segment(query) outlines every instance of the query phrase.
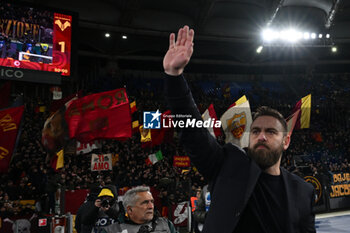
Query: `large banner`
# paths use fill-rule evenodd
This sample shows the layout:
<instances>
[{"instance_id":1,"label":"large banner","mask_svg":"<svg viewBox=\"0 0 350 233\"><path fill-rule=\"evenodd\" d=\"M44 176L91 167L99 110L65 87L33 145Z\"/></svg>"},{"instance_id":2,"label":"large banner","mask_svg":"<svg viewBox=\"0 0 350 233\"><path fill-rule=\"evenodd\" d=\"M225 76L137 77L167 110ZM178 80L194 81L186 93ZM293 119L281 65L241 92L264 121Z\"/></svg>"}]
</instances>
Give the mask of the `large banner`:
<instances>
[{"instance_id":1,"label":"large banner","mask_svg":"<svg viewBox=\"0 0 350 233\"><path fill-rule=\"evenodd\" d=\"M176 167L188 167L192 166L190 164L190 158L187 156L174 156L173 159L173 166Z\"/></svg>"},{"instance_id":2,"label":"large banner","mask_svg":"<svg viewBox=\"0 0 350 233\"><path fill-rule=\"evenodd\" d=\"M91 171L105 171L112 170L112 155L110 154L92 154L91 161Z\"/></svg>"},{"instance_id":3,"label":"large banner","mask_svg":"<svg viewBox=\"0 0 350 233\"><path fill-rule=\"evenodd\" d=\"M94 149L98 149L101 148L101 144L100 141L96 140L93 141L85 143L82 143L78 141L76 143L76 153L77 155L82 154L86 154L94 150Z\"/></svg>"},{"instance_id":4,"label":"large banner","mask_svg":"<svg viewBox=\"0 0 350 233\"><path fill-rule=\"evenodd\" d=\"M24 106L14 108L10 108L0 111L0 173L7 173L9 165L15 145L20 123L24 109Z\"/></svg>"},{"instance_id":5,"label":"large banner","mask_svg":"<svg viewBox=\"0 0 350 233\"><path fill-rule=\"evenodd\" d=\"M350 195L350 173L334 173L332 177L332 182L333 184L331 186L330 198L341 197L349 197Z\"/></svg>"},{"instance_id":6,"label":"large banner","mask_svg":"<svg viewBox=\"0 0 350 233\"><path fill-rule=\"evenodd\" d=\"M65 114L65 118L68 124L70 138L75 138L81 142L88 142L100 138L123 139L131 137L132 133L131 122L131 118L129 102L125 89L122 88L111 91L89 95L73 101L69 106Z\"/></svg>"}]
</instances>

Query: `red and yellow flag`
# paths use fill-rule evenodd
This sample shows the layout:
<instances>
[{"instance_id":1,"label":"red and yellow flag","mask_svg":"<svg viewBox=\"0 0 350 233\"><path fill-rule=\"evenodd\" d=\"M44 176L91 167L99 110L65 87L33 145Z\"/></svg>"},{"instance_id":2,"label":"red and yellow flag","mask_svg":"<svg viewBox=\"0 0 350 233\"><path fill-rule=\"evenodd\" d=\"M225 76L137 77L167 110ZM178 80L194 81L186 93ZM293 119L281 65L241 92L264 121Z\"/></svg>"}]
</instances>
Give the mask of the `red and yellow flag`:
<instances>
[{"instance_id":1,"label":"red and yellow flag","mask_svg":"<svg viewBox=\"0 0 350 233\"><path fill-rule=\"evenodd\" d=\"M0 111L0 173L7 173L9 165L15 145L20 123L24 109L24 106L19 106L21 107L10 108Z\"/></svg>"},{"instance_id":2,"label":"red and yellow flag","mask_svg":"<svg viewBox=\"0 0 350 233\"><path fill-rule=\"evenodd\" d=\"M64 151L62 148L60 151L56 153L56 156L55 154L53 159L52 157L51 164L51 166L57 173L58 169L65 167L64 166Z\"/></svg>"},{"instance_id":3,"label":"red and yellow flag","mask_svg":"<svg viewBox=\"0 0 350 233\"><path fill-rule=\"evenodd\" d=\"M136 105L136 101L132 101L134 102L130 103L130 110L131 114L132 114L137 111Z\"/></svg>"},{"instance_id":4,"label":"red and yellow flag","mask_svg":"<svg viewBox=\"0 0 350 233\"><path fill-rule=\"evenodd\" d=\"M135 132L139 131L139 125L140 127L139 122L140 121L136 120L132 122L132 129L133 133L137 133Z\"/></svg>"},{"instance_id":5,"label":"red and yellow flag","mask_svg":"<svg viewBox=\"0 0 350 233\"><path fill-rule=\"evenodd\" d=\"M128 97L124 88L120 88L115 90L89 95L79 99L75 100L69 105L65 114L65 118L68 125L70 138L75 138L81 142L87 142L95 139L102 138L119 139L123 140L132 136L132 134L130 109Z\"/></svg>"},{"instance_id":6,"label":"red and yellow flag","mask_svg":"<svg viewBox=\"0 0 350 233\"><path fill-rule=\"evenodd\" d=\"M311 94L309 94L297 102L293 110L293 114L287 118L288 130L288 132L291 136L293 129L293 128L298 129L308 128L310 127L311 109Z\"/></svg>"}]
</instances>

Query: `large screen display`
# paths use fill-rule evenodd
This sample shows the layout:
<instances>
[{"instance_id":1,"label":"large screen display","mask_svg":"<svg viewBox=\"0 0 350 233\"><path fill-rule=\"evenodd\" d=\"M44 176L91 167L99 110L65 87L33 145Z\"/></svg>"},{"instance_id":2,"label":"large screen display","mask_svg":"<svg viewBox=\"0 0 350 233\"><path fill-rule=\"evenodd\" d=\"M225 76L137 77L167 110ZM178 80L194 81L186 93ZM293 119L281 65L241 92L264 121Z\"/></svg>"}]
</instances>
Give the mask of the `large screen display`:
<instances>
[{"instance_id":1,"label":"large screen display","mask_svg":"<svg viewBox=\"0 0 350 233\"><path fill-rule=\"evenodd\" d=\"M65 76L69 76L71 72L71 46L72 24L72 15L64 14L50 10L19 5L0 0L0 66L56 72L60 73Z\"/></svg>"}]
</instances>

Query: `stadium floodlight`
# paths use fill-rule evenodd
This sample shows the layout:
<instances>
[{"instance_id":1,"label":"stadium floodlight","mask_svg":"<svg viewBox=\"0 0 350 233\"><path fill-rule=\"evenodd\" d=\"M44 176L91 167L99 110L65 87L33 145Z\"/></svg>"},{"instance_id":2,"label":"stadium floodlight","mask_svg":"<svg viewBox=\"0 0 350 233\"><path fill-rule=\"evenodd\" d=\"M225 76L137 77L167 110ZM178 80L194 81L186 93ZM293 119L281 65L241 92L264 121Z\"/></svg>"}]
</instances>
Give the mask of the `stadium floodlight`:
<instances>
[{"instance_id":1,"label":"stadium floodlight","mask_svg":"<svg viewBox=\"0 0 350 233\"><path fill-rule=\"evenodd\" d=\"M300 39L300 34L301 36L300 32L297 31L293 29L287 29L289 30L285 30L281 31L281 37L280 37L281 39L291 43L295 43L296 42Z\"/></svg>"},{"instance_id":2,"label":"stadium floodlight","mask_svg":"<svg viewBox=\"0 0 350 233\"><path fill-rule=\"evenodd\" d=\"M331 51L334 53L338 52L337 51L337 47L333 46L332 45Z\"/></svg>"},{"instance_id":3,"label":"stadium floodlight","mask_svg":"<svg viewBox=\"0 0 350 233\"><path fill-rule=\"evenodd\" d=\"M108 38L110 37L110 33L105 33L105 37Z\"/></svg>"},{"instance_id":4,"label":"stadium floodlight","mask_svg":"<svg viewBox=\"0 0 350 233\"><path fill-rule=\"evenodd\" d=\"M276 34L275 36L276 32L270 29L265 29L264 31L263 29L262 36L264 41L269 41L267 42L274 40L276 36Z\"/></svg>"},{"instance_id":5,"label":"stadium floodlight","mask_svg":"<svg viewBox=\"0 0 350 233\"><path fill-rule=\"evenodd\" d=\"M308 32L304 32L303 37L305 40L306 40L310 39L310 33Z\"/></svg>"},{"instance_id":6,"label":"stadium floodlight","mask_svg":"<svg viewBox=\"0 0 350 233\"><path fill-rule=\"evenodd\" d=\"M283 28L278 29L270 28L265 28L261 34L264 46L294 46L298 47L299 46L326 47L330 47L332 44L329 34L323 34L319 32L308 30L310 31L304 30L306 31L300 31L295 28L287 28L283 29ZM315 39L320 38L317 40Z\"/></svg>"},{"instance_id":7,"label":"stadium floodlight","mask_svg":"<svg viewBox=\"0 0 350 233\"><path fill-rule=\"evenodd\" d=\"M127 37L128 36L124 35L123 34L122 39L127 39Z\"/></svg>"},{"instance_id":8,"label":"stadium floodlight","mask_svg":"<svg viewBox=\"0 0 350 233\"><path fill-rule=\"evenodd\" d=\"M259 46L256 51L259 55L262 51L263 49L263 46Z\"/></svg>"}]
</instances>

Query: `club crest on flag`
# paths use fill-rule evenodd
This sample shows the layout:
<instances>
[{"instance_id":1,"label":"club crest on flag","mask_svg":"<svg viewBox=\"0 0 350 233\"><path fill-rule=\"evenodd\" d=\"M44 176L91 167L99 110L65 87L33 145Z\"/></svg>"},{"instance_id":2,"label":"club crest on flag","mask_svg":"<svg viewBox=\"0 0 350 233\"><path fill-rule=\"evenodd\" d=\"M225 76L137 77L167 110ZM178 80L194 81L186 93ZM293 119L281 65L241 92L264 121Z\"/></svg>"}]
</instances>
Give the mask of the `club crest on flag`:
<instances>
[{"instance_id":1,"label":"club crest on flag","mask_svg":"<svg viewBox=\"0 0 350 233\"><path fill-rule=\"evenodd\" d=\"M161 127L161 114L158 109L156 112L146 111L143 114L144 129L160 129Z\"/></svg>"},{"instance_id":2,"label":"club crest on flag","mask_svg":"<svg viewBox=\"0 0 350 233\"><path fill-rule=\"evenodd\" d=\"M227 120L227 124L231 133L236 139L240 139L243 135L247 123L246 114L245 112L241 112L241 113L236 114L231 118Z\"/></svg>"}]
</instances>

